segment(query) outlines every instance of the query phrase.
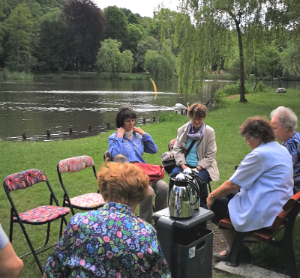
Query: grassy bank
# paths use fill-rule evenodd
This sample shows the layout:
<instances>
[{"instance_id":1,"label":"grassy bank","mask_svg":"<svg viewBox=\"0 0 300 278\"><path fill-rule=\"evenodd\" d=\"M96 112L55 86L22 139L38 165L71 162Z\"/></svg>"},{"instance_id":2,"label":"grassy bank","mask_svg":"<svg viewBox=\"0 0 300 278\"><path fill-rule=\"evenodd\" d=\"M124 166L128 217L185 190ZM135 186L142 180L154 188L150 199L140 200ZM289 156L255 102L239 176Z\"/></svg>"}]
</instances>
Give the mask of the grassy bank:
<instances>
[{"instance_id":1,"label":"grassy bank","mask_svg":"<svg viewBox=\"0 0 300 278\"><path fill-rule=\"evenodd\" d=\"M250 150L248 146L238 132L239 127L249 116L260 115L269 118L270 112L278 106L282 105L290 107L300 116L300 90L288 90L286 94L276 94L274 89L259 93L246 95L248 103L239 103L239 97L228 99L217 107L210 110L205 122L214 128L216 133L216 140L218 149L216 158L220 172L220 181L212 183L212 187L216 188L230 177L234 171L234 166L238 164ZM97 169L103 161L103 153L108 147L108 137L113 131L93 137L69 141L43 142L32 143L26 142L17 143L7 142L0 142L0 151L1 155L0 166L0 178L2 182L7 175L30 168L38 168L46 174L61 204L63 195L56 172L56 166L59 160L78 155L89 155L94 159ZM141 126L145 131L149 132L154 139L158 147L158 153L154 155L145 154L144 157L147 162L153 164L160 164L160 155L167 150L168 141L176 137L176 129L188 121L188 117L166 112L162 115L160 123ZM96 191L96 181L91 175L87 178L86 174L90 174L89 169L73 174L65 174L63 178L68 189L73 196L89 192ZM21 201L18 203L20 210L49 201L42 184L13 194ZM262 256L261 249L268 253L268 259L281 266L280 257L271 248L258 244L253 248L254 260L264 264L270 264L264 260L267 255ZM9 233L9 219L10 207L3 189L0 192L0 220L6 232ZM29 249L19 227L15 224L13 245L18 255ZM39 272L32 255L24 259L25 267L21 277L28 277L32 278L39 277ZM45 229L41 227L27 227L35 246L42 243ZM51 243L56 242L59 227L57 223L52 229ZM44 265L51 251L38 255ZM300 247L299 242L300 236L296 232L296 248L300 260ZM168 183L168 174L165 179Z\"/></svg>"},{"instance_id":2,"label":"grassy bank","mask_svg":"<svg viewBox=\"0 0 300 278\"><path fill-rule=\"evenodd\" d=\"M153 76L148 73L117 73L112 76L108 73L102 72L104 73L90 72L80 72L70 71L54 72L56 73L50 72L45 72L35 71L34 74L34 78L50 78L59 79L92 79L111 80L109 79L118 80L149 80L149 78L155 79L154 78L154 76ZM177 79L177 75L176 77L175 75L173 79Z\"/></svg>"},{"instance_id":3,"label":"grassy bank","mask_svg":"<svg viewBox=\"0 0 300 278\"><path fill-rule=\"evenodd\" d=\"M33 80L34 77L32 73L24 72L25 71L19 72L10 72L9 70L5 69L4 71L0 73L0 80L18 80L22 81L22 80L26 81L30 81Z\"/></svg>"}]
</instances>

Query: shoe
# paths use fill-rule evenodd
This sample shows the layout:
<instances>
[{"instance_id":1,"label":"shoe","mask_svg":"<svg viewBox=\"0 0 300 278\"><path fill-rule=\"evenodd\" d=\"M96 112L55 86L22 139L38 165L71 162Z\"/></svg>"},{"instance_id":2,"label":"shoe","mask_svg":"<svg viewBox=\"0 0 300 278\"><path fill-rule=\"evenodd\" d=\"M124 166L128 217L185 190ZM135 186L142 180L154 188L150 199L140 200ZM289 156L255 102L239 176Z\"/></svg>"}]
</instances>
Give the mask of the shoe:
<instances>
[{"instance_id":1,"label":"shoe","mask_svg":"<svg viewBox=\"0 0 300 278\"><path fill-rule=\"evenodd\" d=\"M230 253L230 251L228 250L225 251L227 252L223 255L222 255L219 253L215 253L214 252L213 257L216 262L224 261L227 261L229 257Z\"/></svg>"}]
</instances>

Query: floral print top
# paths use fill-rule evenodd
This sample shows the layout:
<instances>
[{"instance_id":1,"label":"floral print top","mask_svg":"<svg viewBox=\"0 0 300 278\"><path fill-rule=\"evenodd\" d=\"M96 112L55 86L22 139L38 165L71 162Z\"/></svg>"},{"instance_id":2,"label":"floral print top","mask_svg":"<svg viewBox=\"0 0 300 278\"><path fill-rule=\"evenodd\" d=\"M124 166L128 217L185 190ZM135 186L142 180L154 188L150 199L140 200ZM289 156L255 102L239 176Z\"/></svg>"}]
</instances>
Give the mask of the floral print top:
<instances>
[{"instance_id":1,"label":"floral print top","mask_svg":"<svg viewBox=\"0 0 300 278\"><path fill-rule=\"evenodd\" d=\"M45 273L48 278L59 277L77 278L98 277L115 277L119 278L132 277L171 277L170 271L161 249L155 229L149 224L134 215L129 206L117 203L109 202L99 209L83 213L79 213L72 217L63 234L56 248L48 259L45 269Z\"/></svg>"}]
</instances>

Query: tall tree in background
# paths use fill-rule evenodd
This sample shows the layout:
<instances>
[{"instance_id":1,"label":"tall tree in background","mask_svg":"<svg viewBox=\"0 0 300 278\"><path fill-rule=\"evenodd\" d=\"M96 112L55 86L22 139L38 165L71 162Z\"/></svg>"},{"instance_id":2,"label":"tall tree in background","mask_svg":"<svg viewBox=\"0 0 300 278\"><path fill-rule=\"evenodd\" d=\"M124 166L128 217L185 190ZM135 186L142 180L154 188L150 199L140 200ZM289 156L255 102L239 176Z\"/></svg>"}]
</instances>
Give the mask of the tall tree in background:
<instances>
[{"instance_id":1,"label":"tall tree in background","mask_svg":"<svg viewBox=\"0 0 300 278\"><path fill-rule=\"evenodd\" d=\"M30 66L30 53L29 49L30 45L30 40L32 33L33 20L29 9L26 4L20 4L13 10L9 16L6 21L6 26L9 36L8 44L10 49L8 54L8 58L6 63L11 71L23 71L29 70Z\"/></svg>"},{"instance_id":2,"label":"tall tree in background","mask_svg":"<svg viewBox=\"0 0 300 278\"><path fill-rule=\"evenodd\" d=\"M162 47L161 47L160 51L147 50L147 51L145 55L145 68L151 69L150 70L151 74L155 75L156 80L158 77L168 79L172 78L174 74L176 66L176 57L172 54L171 47L171 46L166 43L162 43Z\"/></svg>"},{"instance_id":3,"label":"tall tree in background","mask_svg":"<svg viewBox=\"0 0 300 278\"><path fill-rule=\"evenodd\" d=\"M144 68L145 55L147 51L148 50L159 51L160 47L160 42L154 38L149 36L144 40L139 42L137 46L137 51L135 59L137 64L138 69L142 72L143 72Z\"/></svg>"},{"instance_id":4,"label":"tall tree in background","mask_svg":"<svg viewBox=\"0 0 300 278\"><path fill-rule=\"evenodd\" d=\"M128 43L128 35L129 37L128 29L128 25L127 18L123 11L115 6L110 6L104 9L104 13L106 18L106 27L105 38L108 39L114 39L120 42L121 42L121 51L128 49L127 47Z\"/></svg>"},{"instance_id":5,"label":"tall tree in background","mask_svg":"<svg viewBox=\"0 0 300 278\"><path fill-rule=\"evenodd\" d=\"M110 73L112 79L115 73L124 71L127 72L131 72L133 61L133 57L131 51L127 50L122 53L120 51L121 43L116 40L111 39L107 39L103 41L103 42L101 47L98 52L96 65L99 67L99 72L106 72Z\"/></svg>"},{"instance_id":6,"label":"tall tree in background","mask_svg":"<svg viewBox=\"0 0 300 278\"><path fill-rule=\"evenodd\" d=\"M67 24L67 45L69 62L73 68L74 62L76 65L76 69L86 70L90 66L94 64L96 60L97 52L100 46L100 41L104 40L104 35L106 23L105 17L100 8L97 7L92 0L69 0L64 7L63 14Z\"/></svg>"},{"instance_id":7,"label":"tall tree in background","mask_svg":"<svg viewBox=\"0 0 300 278\"><path fill-rule=\"evenodd\" d=\"M185 32L183 38L180 42L181 46L181 52L179 55L179 63L178 67L179 79L179 91L183 92L184 89L188 89L188 92L197 92L202 83L196 80L202 80L210 71L211 66L215 61L217 57L221 57L220 52L221 50L224 54L229 50L232 43L228 30L232 29L236 31L239 51L240 73L240 102L246 102L244 82L245 82L244 66L245 54L252 55L251 51L257 43L262 40L263 24L265 17L264 11L269 8L271 2L267 0L215 0L199 1L181 0L181 7L182 15L177 17L176 31L178 44L183 27Z\"/></svg>"},{"instance_id":8,"label":"tall tree in background","mask_svg":"<svg viewBox=\"0 0 300 278\"><path fill-rule=\"evenodd\" d=\"M66 23L62 20L61 11L57 8L55 8L50 11L41 17L40 30L40 38L39 42L38 51L39 64L41 69L47 69L56 70L63 69L66 65L67 61L66 60L67 53L66 44Z\"/></svg>"}]
</instances>

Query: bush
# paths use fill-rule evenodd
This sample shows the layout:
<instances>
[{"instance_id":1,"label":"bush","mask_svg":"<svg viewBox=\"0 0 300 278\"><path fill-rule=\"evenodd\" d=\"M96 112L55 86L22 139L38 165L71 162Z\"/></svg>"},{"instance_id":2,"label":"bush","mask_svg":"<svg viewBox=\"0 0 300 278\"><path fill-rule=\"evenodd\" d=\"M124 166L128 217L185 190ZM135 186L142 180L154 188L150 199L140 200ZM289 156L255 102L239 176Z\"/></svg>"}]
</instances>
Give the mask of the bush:
<instances>
[{"instance_id":1,"label":"bush","mask_svg":"<svg viewBox=\"0 0 300 278\"><path fill-rule=\"evenodd\" d=\"M166 112L162 112L159 116L159 122L176 122L180 119L182 119L182 115L180 115L174 112L168 111Z\"/></svg>"},{"instance_id":2,"label":"bush","mask_svg":"<svg viewBox=\"0 0 300 278\"><path fill-rule=\"evenodd\" d=\"M26 72L25 71L19 72L10 72L9 70L5 69L4 70L3 75L3 79L10 80L33 80L34 77L32 73Z\"/></svg>"},{"instance_id":3,"label":"bush","mask_svg":"<svg viewBox=\"0 0 300 278\"><path fill-rule=\"evenodd\" d=\"M220 89L216 91L214 95L214 99L216 103L222 103L224 102L226 98L226 94L224 93L222 89Z\"/></svg>"},{"instance_id":4,"label":"bush","mask_svg":"<svg viewBox=\"0 0 300 278\"><path fill-rule=\"evenodd\" d=\"M261 81L258 83L257 84L255 90L257 92L261 92L265 91L266 87L264 83Z\"/></svg>"}]
</instances>

